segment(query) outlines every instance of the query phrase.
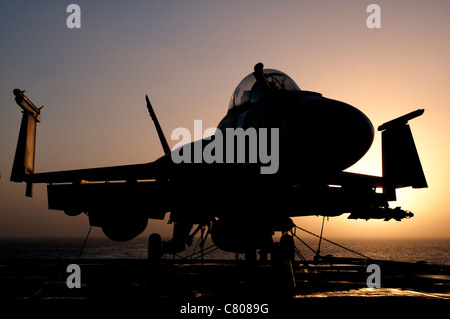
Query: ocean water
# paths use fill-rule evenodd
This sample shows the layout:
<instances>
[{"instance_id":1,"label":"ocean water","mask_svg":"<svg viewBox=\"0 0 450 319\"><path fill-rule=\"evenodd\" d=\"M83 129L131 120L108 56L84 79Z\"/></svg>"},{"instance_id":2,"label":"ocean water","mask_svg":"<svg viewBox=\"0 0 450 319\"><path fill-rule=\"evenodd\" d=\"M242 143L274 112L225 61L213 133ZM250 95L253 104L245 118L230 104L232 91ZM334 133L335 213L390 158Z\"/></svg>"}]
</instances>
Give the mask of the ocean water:
<instances>
[{"instance_id":1,"label":"ocean water","mask_svg":"<svg viewBox=\"0 0 450 319\"><path fill-rule=\"evenodd\" d=\"M105 259L109 258L118 259L147 259L147 238L140 237L125 243L114 242L106 238L94 237L88 239L83 248L84 238L0 238L0 259L27 259L46 258L50 259L65 258L73 259L78 258L90 259L94 258ZM325 241L321 243L321 255L332 255L336 257L362 257L354 252L376 259L411 262L426 262L432 264L450 265L450 239L333 239L329 239L353 251L349 251ZM244 258L243 254L237 256L233 253L224 252L213 247L205 249L213 244L208 240L204 247L205 259L227 259ZM314 255L313 250L317 250L318 244L318 238L312 239L303 239L311 249L296 239L297 248L306 259L310 260ZM195 244L195 239L193 245L177 256L169 255L165 258L191 258L192 252L197 252L192 258L200 258L200 249Z\"/></svg>"}]
</instances>

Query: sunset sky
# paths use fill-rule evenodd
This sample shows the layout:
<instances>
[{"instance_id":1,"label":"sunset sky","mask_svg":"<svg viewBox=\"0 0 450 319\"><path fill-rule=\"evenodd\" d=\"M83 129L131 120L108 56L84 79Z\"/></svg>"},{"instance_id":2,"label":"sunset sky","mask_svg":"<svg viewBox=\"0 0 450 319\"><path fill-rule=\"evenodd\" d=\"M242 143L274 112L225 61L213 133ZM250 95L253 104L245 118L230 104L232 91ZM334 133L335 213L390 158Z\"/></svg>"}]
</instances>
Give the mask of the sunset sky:
<instances>
[{"instance_id":1,"label":"sunset sky","mask_svg":"<svg viewBox=\"0 0 450 319\"><path fill-rule=\"evenodd\" d=\"M414 218L400 222L348 220L346 215L330 218L325 225L325 237L334 238L346 236L380 238L390 237L403 238L449 237L450 219L450 2L446 0L416 1L349 1L114 1L18 1L0 2L0 106L0 237L28 237L85 236L89 228L87 216L68 217L61 212L48 210L45 184L35 185L34 199L25 198L25 185L9 182L22 111L14 102L13 89L20 88L39 107L43 105L42 121L37 128L36 172L151 162L162 155L163 151L145 105L145 94L149 95L166 137L177 127L193 128L194 120L203 120L203 128L215 127L226 113L231 94L241 79L251 72L256 62L263 62L266 68L278 69L290 75L301 89L320 92L326 97L346 102L358 108L370 118L375 128L387 121L420 108L426 109L424 115L410 122L429 187L425 189L405 189L398 191L398 201L389 204L414 212ZM374 144L364 158L348 171L381 175L381 133L376 131ZM72 2L81 7L81 29L68 29L66 8ZM381 29L367 28L367 5L377 3L381 9ZM298 226L320 233L321 217L295 218ZM171 228L162 222L151 222L144 234L160 232L167 235ZM101 235L101 229L96 229L94 234ZM171 147L178 142L168 140Z\"/></svg>"}]
</instances>

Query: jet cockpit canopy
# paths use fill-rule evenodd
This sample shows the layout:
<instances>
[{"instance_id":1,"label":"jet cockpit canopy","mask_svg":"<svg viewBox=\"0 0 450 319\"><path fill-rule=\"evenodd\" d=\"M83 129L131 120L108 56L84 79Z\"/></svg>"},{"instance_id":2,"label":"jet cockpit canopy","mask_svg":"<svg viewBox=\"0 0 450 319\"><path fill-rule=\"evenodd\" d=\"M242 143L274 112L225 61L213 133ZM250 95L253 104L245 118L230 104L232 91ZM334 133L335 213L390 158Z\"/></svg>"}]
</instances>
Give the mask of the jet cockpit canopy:
<instances>
[{"instance_id":1,"label":"jet cockpit canopy","mask_svg":"<svg viewBox=\"0 0 450 319\"><path fill-rule=\"evenodd\" d=\"M236 88L231 98L228 110L233 109L247 103L254 103L260 100L264 97L264 93L256 79L254 73L251 73L242 80ZM263 73L271 91L302 91L293 80L289 76L282 72L274 69L263 69Z\"/></svg>"}]
</instances>

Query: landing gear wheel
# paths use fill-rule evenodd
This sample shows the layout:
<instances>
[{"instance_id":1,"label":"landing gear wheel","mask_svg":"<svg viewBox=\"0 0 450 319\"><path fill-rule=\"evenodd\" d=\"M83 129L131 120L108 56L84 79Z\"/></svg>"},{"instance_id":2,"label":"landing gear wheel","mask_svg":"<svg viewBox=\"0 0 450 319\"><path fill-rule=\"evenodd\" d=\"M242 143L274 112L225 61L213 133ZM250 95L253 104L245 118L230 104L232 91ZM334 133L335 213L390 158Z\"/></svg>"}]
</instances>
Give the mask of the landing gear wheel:
<instances>
[{"instance_id":1,"label":"landing gear wheel","mask_svg":"<svg viewBox=\"0 0 450 319\"><path fill-rule=\"evenodd\" d=\"M152 263L157 264L161 261L162 251L162 243L161 236L157 233L153 233L149 236L148 243L148 260Z\"/></svg>"},{"instance_id":2,"label":"landing gear wheel","mask_svg":"<svg viewBox=\"0 0 450 319\"><path fill-rule=\"evenodd\" d=\"M285 261L289 260L294 263L295 255L295 243L293 237L287 234L284 234L280 239L279 249L280 257L283 261Z\"/></svg>"},{"instance_id":3,"label":"landing gear wheel","mask_svg":"<svg viewBox=\"0 0 450 319\"><path fill-rule=\"evenodd\" d=\"M272 252L272 268L274 275L275 282L279 289L284 292L291 295L295 293L296 285L294 272L293 268L293 264L295 257L295 244L292 236L285 234L280 238L279 244L274 246Z\"/></svg>"}]
</instances>

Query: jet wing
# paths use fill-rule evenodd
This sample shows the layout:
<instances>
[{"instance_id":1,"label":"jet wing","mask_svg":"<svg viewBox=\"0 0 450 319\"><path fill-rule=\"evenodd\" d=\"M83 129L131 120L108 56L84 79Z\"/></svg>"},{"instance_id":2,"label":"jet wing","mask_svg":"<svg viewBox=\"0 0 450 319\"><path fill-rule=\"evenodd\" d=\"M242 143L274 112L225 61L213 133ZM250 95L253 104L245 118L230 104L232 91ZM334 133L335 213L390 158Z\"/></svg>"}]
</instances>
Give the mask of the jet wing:
<instances>
[{"instance_id":1,"label":"jet wing","mask_svg":"<svg viewBox=\"0 0 450 319\"><path fill-rule=\"evenodd\" d=\"M42 108L37 108L34 103L24 95L25 91L18 89L14 89L15 101L20 106L23 111L22 120L20 127L19 136L10 180L14 182L26 182L27 186L26 191L26 196L32 197L32 187L33 183L71 183L78 184L84 181L94 182L109 181L127 181L148 180L167 177L168 170L165 168L170 151L164 137L148 98L146 97L148 109L156 125L163 144L166 155L153 162L141 164L71 170L39 173L34 173L35 152L36 142L36 126L41 120L39 116Z\"/></svg>"},{"instance_id":2,"label":"jet wing","mask_svg":"<svg viewBox=\"0 0 450 319\"><path fill-rule=\"evenodd\" d=\"M358 185L362 185L374 187L383 187L384 183L383 177L356 173L350 172L340 172L332 177L330 180L330 184L340 185L344 185L348 184L353 186Z\"/></svg>"},{"instance_id":3,"label":"jet wing","mask_svg":"<svg viewBox=\"0 0 450 319\"><path fill-rule=\"evenodd\" d=\"M157 175L156 163L152 163L138 164L118 166L93 168L61 171L38 173L27 175L26 174L25 181L29 183L65 183L80 182L82 179L90 182L103 181L135 180L156 179Z\"/></svg>"}]
</instances>

